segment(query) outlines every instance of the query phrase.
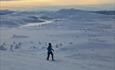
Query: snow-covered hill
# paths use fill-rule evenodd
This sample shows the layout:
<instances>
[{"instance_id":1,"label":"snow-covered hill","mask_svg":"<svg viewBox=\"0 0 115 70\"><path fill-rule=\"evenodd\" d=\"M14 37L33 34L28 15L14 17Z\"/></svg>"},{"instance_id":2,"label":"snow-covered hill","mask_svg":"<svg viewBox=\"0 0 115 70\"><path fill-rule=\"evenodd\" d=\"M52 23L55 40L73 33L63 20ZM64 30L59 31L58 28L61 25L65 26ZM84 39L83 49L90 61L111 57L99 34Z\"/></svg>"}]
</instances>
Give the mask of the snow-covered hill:
<instances>
[{"instance_id":1,"label":"snow-covered hill","mask_svg":"<svg viewBox=\"0 0 115 70\"><path fill-rule=\"evenodd\" d=\"M0 27L0 70L115 70L115 27L114 18L115 16L99 14L86 11L71 9L63 9L56 12L43 12L37 13L39 12L34 13L30 12L21 12L3 15L0 16L2 16L0 21L3 26ZM55 61L47 61L46 58L47 52L46 48L47 48L49 42L51 42L55 50L54 53L55 57ZM14 28L8 28L5 26L12 27Z\"/></svg>"},{"instance_id":2,"label":"snow-covered hill","mask_svg":"<svg viewBox=\"0 0 115 70\"><path fill-rule=\"evenodd\" d=\"M75 19L76 21L76 18L78 22L79 21L87 20L83 22L89 21L93 19L94 20L98 19L99 20L100 18L104 18L102 19L105 20L111 19L109 20L115 19L115 16L113 15L114 16L110 15L98 14L94 12L80 10L74 9L62 9L58 11L54 11L48 12L50 11L42 12L44 11L40 12L34 12L30 11L32 12L27 11L26 13L26 11L24 12L13 11L7 10L0 10L0 17L1 15L0 20L0 27L18 27L22 25L28 24L29 23L40 22L44 22L44 20L60 19L65 19L74 21L72 20Z\"/></svg>"}]
</instances>

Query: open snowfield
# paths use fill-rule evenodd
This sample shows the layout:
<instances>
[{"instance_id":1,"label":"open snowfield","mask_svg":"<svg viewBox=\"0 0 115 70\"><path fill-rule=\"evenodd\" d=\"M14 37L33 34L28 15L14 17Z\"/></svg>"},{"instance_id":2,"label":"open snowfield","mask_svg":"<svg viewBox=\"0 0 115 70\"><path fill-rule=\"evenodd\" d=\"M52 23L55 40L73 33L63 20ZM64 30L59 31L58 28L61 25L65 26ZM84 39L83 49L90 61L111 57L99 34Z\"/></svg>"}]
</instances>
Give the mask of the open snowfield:
<instances>
[{"instance_id":1,"label":"open snowfield","mask_svg":"<svg viewBox=\"0 0 115 70\"><path fill-rule=\"evenodd\" d=\"M57 14L55 18L56 19L51 19L44 22L35 22L22 25L18 27L8 28L4 27L0 27L0 45L2 48L0 47L0 70L115 70L115 29L114 16L111 16L93 13L82 12L78 12L78 14L71 15L68 16L63 14L63 18L61 13L58 17L57 19ZM46 60L47 54L47 47L49 42L51 42L55 51L54 52L54 57L55 61L48 61ZM52 15L48 15L46 16L50 16ZM18 47L16 46L18 43Z\"/></svg>"}]
</instances>

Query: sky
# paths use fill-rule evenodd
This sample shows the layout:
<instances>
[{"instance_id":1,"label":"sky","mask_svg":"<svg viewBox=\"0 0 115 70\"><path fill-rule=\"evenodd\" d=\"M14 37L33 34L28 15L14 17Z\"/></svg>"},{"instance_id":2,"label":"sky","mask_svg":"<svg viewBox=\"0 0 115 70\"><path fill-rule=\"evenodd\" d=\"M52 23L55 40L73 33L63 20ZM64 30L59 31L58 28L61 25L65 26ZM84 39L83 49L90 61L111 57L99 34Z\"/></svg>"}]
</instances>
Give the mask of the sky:
<instances>
[{"instance_id":1,"label":"sky","mask_svg":"<svg viewBox=\"0 0 115 70\"><path fill-rule=\"evenodd\" d=\"M52 6L50 7L55 6L69 6L67 7L72 6L78 7L77 6L79 7L80 6L84 7L83 6L85 7L86 6L98 6L96 7L104 5L102 6L108 6L113 5L111 6L115 5L115 0L0 0L0 9L19 9L34 8L38 8L47 7Z\"/></svg>"}]
</instances>

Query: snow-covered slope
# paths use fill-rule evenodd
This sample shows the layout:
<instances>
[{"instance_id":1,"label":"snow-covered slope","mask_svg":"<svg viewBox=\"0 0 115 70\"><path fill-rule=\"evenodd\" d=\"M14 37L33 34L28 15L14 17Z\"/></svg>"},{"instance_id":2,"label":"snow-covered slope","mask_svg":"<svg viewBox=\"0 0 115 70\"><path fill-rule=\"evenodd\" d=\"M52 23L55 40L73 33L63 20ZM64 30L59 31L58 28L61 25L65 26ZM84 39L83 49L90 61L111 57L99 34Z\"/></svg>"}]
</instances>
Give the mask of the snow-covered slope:
<instances>
[{"instance_id":1,"label":"snow-covered slope","mask_svg":"<svg viewBox=\"0 0 115 70\"><path fill-rule=\"evenodd\" d=\"M0 70L115 70L115 29L114 16L108 15L98 14L85 11L70 9L66 9L55 12L48 13L43 12L39 14L33 13L21 13L2 15L1 20L3 25L3 21L10 25L7 21L3 19L7 19L11 23L15 21L13 25L17 24L19 26L14 28L0 27ZM47 48L49 42L51 42L55 50L54 53L55 57L55 61L47 61L46 58L47 52L46 48ZM31 22L32 19L28 18L33 15L35 19L38 18L42 19L45 22L38 22L40 21L35 22L33 21Z\"/></svg>"},{"instance_id":2,"label":"snow-covered slope","mask_svg":"<svg viewBox=\"0 0 115 70\"><path fill-rule=\"evenodd\" d=\"M25 24L33 22L43 22L45 21L39 18L39 14L36 15L33 11L32 13L30 12L31 13L25 12L27 13L23 12L14 12L11 14L7 14L9 13L5 14L0 14L0 27L18 27ZM0 12L1 13L1 10Z\"/></svg>"},{"instance_id":3,"label":"snow-covered slope","mask_svg":"<svg viewBox=\"0 0 115 70\"><path fill-rule=\"evenodd\" d=\"M115 16L110 15L98 14L93 12L80 10L72 9L62 9L58 11L54 11L48 12L49 11L43 12L31 12L27 11L29 12L24 11L26 12L21 12L6 10L0 10L0 17L1 15L0 20L1 24L0 22L0 27L4 27L2 26L7 27L5 26L10 27L16 27L29 23L39 22L43 22L45 20L59 19L63 19L72 20L72 21L77 19L77 21L84 21L84 22L88 21L92 21L92 19L95 20L100 20L98 19L104 20L115 19ZM104 19L101 19L102 18Z\"/></svg>"}]
</instances>

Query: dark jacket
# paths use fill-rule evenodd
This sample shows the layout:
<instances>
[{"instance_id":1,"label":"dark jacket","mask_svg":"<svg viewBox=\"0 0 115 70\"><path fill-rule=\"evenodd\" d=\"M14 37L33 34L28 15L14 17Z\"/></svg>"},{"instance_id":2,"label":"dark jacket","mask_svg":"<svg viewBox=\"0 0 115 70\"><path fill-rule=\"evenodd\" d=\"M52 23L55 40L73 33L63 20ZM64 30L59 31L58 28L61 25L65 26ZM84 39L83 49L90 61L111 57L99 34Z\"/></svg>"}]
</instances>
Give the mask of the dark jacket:
<instances>
[{"instance_id":1,"label":"dark jacket","mask_svg":"<svg viewBox=\"0 0 115 70\"><path fill-rule=\"evenodd\" d=\"M52 46L48 46L47 50L49 51L47 52L51 52L55 50L51 48L53 47Z\"/></svg>"}]
</instances>

